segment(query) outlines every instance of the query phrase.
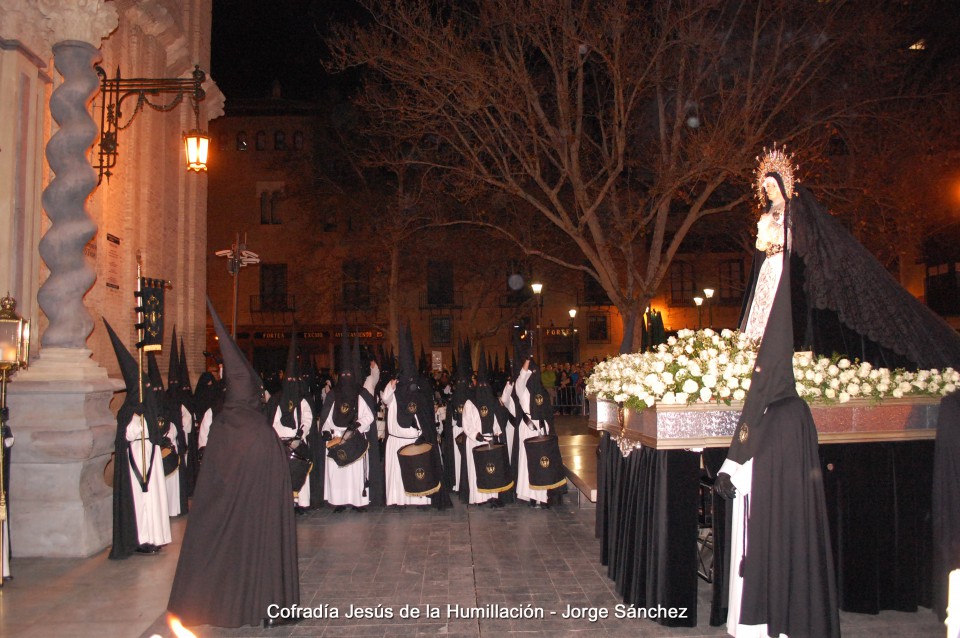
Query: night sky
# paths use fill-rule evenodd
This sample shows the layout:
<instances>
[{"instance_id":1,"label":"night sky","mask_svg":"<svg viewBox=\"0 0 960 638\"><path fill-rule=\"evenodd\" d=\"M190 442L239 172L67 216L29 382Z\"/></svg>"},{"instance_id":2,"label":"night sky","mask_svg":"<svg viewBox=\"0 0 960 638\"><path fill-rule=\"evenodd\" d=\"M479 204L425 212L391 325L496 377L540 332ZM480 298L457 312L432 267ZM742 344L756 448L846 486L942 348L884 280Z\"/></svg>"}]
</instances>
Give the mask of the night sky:
<instances>
[{"instance_id":1,"label":"night sky","mask_svg":"<svg viewBox=\"0 0 960 638\"><path fill-rule=\"evenodd\" d=\"M327 75L319 64L325 52L321 39L337 20L351 20L362 13L349 0L213 0L213 10L211 75L228 99L269 97L274 79L280 80L283 97L301 100L314 100L327 86L340 86L345 80Z\"/></svg>"}]
</instances>

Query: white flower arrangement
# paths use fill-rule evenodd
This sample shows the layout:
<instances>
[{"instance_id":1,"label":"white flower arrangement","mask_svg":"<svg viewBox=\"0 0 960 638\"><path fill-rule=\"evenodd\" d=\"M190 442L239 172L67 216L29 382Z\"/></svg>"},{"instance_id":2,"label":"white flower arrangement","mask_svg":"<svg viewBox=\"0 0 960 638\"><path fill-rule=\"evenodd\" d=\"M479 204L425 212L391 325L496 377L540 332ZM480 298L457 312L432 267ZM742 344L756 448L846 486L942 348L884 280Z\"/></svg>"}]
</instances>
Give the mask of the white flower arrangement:
<instances>
[{"instance_id":1,"label":"white flower arrangement","mask_svg":"<svg viewBox=\"0 0 960 638\"><path fill-rule=\"evenodd\" d=\"M683 330L652 352L627 354L607 359L596 366L586 383L586 394L616 402L636 410L654 406L657 402L668 405L699 404L727 404L743 401L749 388L757 349L756 343L737 331L704 329L699 331ZM809 353L794 353L793 363L798 395L811 403L845 403L853 399L880 401L884 399L923 396L942 396L953 392L960 384L960 372L953 369L908 371L901 369L874 368L868 363L839 356L819 357Z\"/></svg>"}]
</instances>

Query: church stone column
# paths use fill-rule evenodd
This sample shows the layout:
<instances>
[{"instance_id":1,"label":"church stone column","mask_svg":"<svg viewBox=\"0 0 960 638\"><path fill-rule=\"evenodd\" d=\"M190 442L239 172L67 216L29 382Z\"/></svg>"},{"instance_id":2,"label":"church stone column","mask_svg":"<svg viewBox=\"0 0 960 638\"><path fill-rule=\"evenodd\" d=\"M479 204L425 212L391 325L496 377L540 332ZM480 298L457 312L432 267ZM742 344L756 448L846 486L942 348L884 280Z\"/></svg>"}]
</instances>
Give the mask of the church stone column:
<instances>
[{"instance_id":1,"label":"church stone column","mask_svg":"<svg viewBox=\"0 0 960 638\"><path fill-rule=\"evenodd\" d=\"M99 129L87 110L100 85L93 65L100 59L99 44L117 25L117 13L111 3L98 0L18 0L19 8L41 31L63 81L50 98L50 113L59 128L46 145L46 156L54 177L42 194L42 204L52 224L40 243L40 253L51 273L38 294L38 303L50 322L41 339L41 348L28 370L17 373L9 387L8 400L16 443L12 456L10 518L13 556L89 556L110 543L112 523L112 494L101 476L113 445L115 421L109 409L110 399L122 383L107 376L106 370L93 361L85 343L94 322L82 299L95 281L95 273L86 265L83 250L97 230L84 205L96 185L96 176L86 157Z\"/></svg>"}]
</instances>

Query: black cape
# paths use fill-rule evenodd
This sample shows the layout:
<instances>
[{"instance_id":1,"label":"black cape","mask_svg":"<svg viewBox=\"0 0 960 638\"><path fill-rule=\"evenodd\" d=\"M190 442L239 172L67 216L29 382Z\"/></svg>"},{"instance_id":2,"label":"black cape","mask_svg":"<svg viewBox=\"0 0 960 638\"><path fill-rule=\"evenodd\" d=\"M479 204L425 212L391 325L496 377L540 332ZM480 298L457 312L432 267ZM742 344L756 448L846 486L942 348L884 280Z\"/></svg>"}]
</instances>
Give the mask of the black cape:
<instances>
[{"instance_id":1,"label":"black cape","mask_svg":"<svg viewBox=\"0 0 960 638\"><path fill-rule=\"evenodd\" d=\"M275 604L284 607L299 603L299 580L295 515L290 503L291 479L284 447L259 407L259 379L210 306L224 356L224 374L227 390L223 409L214 420L204 458L204 469L198 480L167 609L180 618L184 625L210 625L228 627L259 624L268 614L268 605Z\"/></svg>"},{"instance_id":2,"label":"black cape","mask_svg":"<svg viewBox=\"0 0 960 638\"><path fill-rule=\"evenodd\" d=\"M786 634L792 638L813 637L834 637L840 635L838 603L816 428L808 405L796 393L792 360L794 340L791 282L790 241L785 241L783 268L758 353L750 386L727 457L741 465L753 458L752 474L746 527L747 545L745 556L732 556L730 569L742 569L743 585L738 623L749 625L767 624L769 635ZM784 224L788 238L793 234L793 217L806 202L795 197L786 203Z\"/></svg>"}]
</instances>

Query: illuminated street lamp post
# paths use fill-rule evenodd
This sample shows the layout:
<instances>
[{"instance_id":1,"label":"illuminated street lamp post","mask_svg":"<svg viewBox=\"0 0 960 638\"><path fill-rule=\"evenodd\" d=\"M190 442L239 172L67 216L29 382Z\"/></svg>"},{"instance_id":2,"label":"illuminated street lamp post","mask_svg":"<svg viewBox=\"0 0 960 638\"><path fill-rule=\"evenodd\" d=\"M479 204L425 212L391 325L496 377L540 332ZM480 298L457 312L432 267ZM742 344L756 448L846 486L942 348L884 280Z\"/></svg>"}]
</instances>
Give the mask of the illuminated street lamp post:
<instances>
[{"instance_id":1,"label":"illuminated street lamp post","mask_svg":"<svg viewBox=\"0 0 960 638\"><path fill-rule=\"evenodd\" d=\"M536 339L535 350L537 363L542 365L542 357L541 340L542 332L541 325L542 303L542 298L543 284L538 282L534 282L530 285L535 296L536 310Z\"/></svg>"},{"instance_id":2,"label":"illuminated street lamp post","mask_svg":"<svg viewBox=\"0 0 960 638\"><path fill-rule=\"evenodd\" d=\"M711 329L713 328L712 303L712 299L714 295L715 290L711 288L704 288L703 290L707 305L708 309L708 324Z\"/></svg>"},{"instance_id":3,"label":"illuminated street lamp post","mask_svg":"<svg viewBox=\"0 0 960 638\"><path fill-rule=\"evenodd\" d=\"M698 329L702 329L702 306L704 299L698 295L693 298L695 304L697 308L698 318Z\"/></svg>"}]
</instances>

